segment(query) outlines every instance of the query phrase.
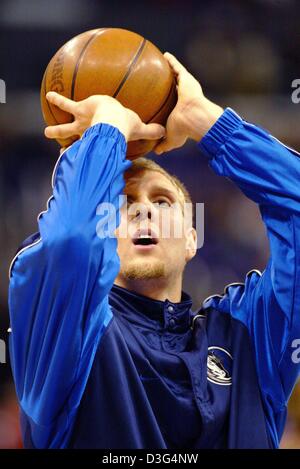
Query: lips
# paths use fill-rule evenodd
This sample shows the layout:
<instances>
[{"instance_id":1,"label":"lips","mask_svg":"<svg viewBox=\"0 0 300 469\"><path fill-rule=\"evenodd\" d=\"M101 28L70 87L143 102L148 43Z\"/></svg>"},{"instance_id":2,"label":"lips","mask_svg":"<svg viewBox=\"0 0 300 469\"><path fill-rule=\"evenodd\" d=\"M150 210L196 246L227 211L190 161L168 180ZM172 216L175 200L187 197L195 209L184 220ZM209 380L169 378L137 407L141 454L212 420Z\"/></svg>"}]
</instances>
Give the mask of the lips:
<instances>
[{"instance_id":1,"label":"lips","mask_svg":"<svg viewBox=\"0 0 300 469\"><path fill-rule=\"evenodd\" d=\"M150 245L157 244L158 242L158 237L156 233L153 230L149 229L145 229L143 230L137 230L134 235L133 234L132 240L135 245Z\"/></svg>"}]
</instances>

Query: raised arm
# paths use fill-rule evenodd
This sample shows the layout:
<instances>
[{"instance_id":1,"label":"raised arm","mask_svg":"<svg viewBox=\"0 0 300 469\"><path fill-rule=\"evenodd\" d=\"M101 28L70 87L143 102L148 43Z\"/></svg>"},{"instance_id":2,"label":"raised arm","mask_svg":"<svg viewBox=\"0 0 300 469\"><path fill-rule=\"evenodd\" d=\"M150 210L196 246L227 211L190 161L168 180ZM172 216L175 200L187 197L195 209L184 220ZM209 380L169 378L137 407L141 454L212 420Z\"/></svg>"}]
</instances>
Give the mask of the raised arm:
<instances>
[{"instance_id":1,"label":"raised arm","mask_svg":"<svg viewBox=\"0 0 300 469\"><path fill-rule=\"evenodd\" d=\"M244 121L228 108L202 140L200 146L210 160L210 165L217 174L230 178L250 198L258 204L268 235L271 255L265 270L260 276L255 270L247 276L244 286L236 286L229 287L221 300L212 299L218 309L228 312L235 318L244 323L248 329L253 346L260 385L268 416L271 433L276 444L277 435L281 436L285 418L286 404L300 371L299 361L294 358L295 345L299 347L300 327L300 262L298 257L300 241L300 197L299 193L300 169L300 154L286 147L265 131Z\"/></svg>"},{"instance_id":2,"label":"raised arm","mask_svg":"<svg viewBox=\"0 0 300 469\"><path fill-rule=\"evenodd\" d=\"M119 224L119 198L124 186L123 174L130 164L126 159L126 141L135 138L160 138L164 129L154 124L145 127L135 113L124 108L114 99L106 97L95 97L76 103L51 92L48 100L74 115L74 123L46 128L46 135L51 138L62 136L81 135L80 139L61 155L55 169L53 180L53 195L49 200L47 210L38 217L39 231L32 242L22 248L14 259L10 271L9 304L11 325L10 350L14 378L22 415L22 429L26 446L41 448L52 448L65 446L82 395L87 381L97 347L112 317L107 297L119 269L119 260L116 252L117 240L112 237L101 238L97 236L96 226L100 219L97 213L97 207L101 202L111 203L115 208Z\"/></svg>"},{"instance_id":3,"label":"raised arm","mask_svg":"<svg viewBox=\"0 0 300 469\"><path fill-rule=\"evenodd\" d=\"M178 103L168 127L166 140L158 148L158 152L178 146L180 131L175 132L176 126L181 128L181 141L189 137L200 141L199 146L204 154L208 157L209 164L216 174L229 178L242 190L244 194L258 204L268 235L271 254L267 267L261 275L256 271L252 271L247 277L244 285L233 285L227 289L222 297L216 296L209 299L205 306L212 306L232 316L242 322L248 329L254 352L258 377L267 415L269 427L274 443L278 446L278 440L283 430L287 401L300 371L300 365L294 348L299 347L300 327L300 262L299 258L300 238L300 195L299 191L300 171L300 155L295 151L285 146L267 132L243 120L233 111L229 109L225 111L207 100L195 80L171 55L169 59L179 80L179 90L182 86L182 101Z\"/></svg>"}]
</instances>

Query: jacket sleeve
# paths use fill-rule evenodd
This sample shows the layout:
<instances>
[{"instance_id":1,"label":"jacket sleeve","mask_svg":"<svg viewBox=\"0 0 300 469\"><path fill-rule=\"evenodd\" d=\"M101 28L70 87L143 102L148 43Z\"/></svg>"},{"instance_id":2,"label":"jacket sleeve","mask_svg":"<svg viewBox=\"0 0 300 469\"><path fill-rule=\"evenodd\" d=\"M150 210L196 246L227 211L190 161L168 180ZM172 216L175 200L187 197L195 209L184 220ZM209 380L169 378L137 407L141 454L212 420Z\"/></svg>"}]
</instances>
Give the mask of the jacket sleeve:
<instances>
[{"instance_id":1,"label":"jacket sleeve","mask_svg":"<svg viewBox=\"0 0 300 469\"><path fill-rule=\"evenodd\" d=\"M218 300L218 308L230 312L233 317L243 322L248 329L253 346L259 382L269 420L269 424L274 439L283 432L286 404L299 373L299 359L295 346L299 349L300 327L300 194L299 186L300 176L300 155L295 151L285 146L267 132L243 120L231 110L227 109L199 144L201 149L209 159L209 164L217 174L228 177L251 199L258 204L268 235L271 254L267 265L261 276L256 270L248 274L244 285L232 285L227 288L222 298Z\"/></svg>"},{"instance_id":2,"label":"jacket sleeve","mask_svg":"<svg viewBox=\"0 0 300 469\"><path fill-rule=\"evenodd\" d=\"M82 138L61 155L54 172L53 195L49 200L47 210L38 217L39 233L33 243L21 249L13 260L10 272L9 305L11 326L10 351L14 379L22 416L23 435L35 448L64 447L87 381L97 347L112 317L108 302L108 294L119 269L119 259L116 252L117 242L112 230L119 224L119 198L124 186L123 173L131 163L125 159L126 143L124 137L117 129L106 124L97 124L87 130ZM115 227L98 205L104 202L106 208L111 204L110 218L115 212ZM109 223L110 232L102 228Z\"/></svg>"}]
</instances>

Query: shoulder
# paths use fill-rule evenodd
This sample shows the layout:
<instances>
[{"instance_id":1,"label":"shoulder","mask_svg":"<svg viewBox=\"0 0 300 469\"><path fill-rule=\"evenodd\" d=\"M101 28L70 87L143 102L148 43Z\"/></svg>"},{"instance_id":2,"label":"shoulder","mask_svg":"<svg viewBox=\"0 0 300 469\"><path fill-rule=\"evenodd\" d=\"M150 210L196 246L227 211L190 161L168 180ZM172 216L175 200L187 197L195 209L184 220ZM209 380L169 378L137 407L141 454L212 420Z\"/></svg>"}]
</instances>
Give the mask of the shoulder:
<instances>
[{"instance_id":1,"label":"shoulder","mask_svg":"<svg viewBox=\"0 0 300 469\"><path fill-rule=\"evenodd\" d=\"M204 300L202 304L202 309L206 311L211 308L226 314L229 314L237 319L244 321L243 312L245 313L255 287L261 281L262 273L256 269L252 269L246 274L244 282L234 282L226 285L222 294L215 294L211 295Z\"/></svg>"}]
</instances>

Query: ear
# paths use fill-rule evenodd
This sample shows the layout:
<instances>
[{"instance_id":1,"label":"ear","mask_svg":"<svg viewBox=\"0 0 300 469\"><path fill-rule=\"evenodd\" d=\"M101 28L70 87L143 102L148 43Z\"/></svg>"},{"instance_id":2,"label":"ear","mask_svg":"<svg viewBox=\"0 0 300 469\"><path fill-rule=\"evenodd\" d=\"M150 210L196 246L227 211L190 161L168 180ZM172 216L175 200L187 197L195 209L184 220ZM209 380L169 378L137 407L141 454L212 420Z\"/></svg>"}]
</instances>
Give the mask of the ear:
<instances>
[{"instance_id":1,"label":"ear","mask_svg":"<svg viewBox=\"0 0 300 469\"><path fill-rule=\"evenodd\" d=\"M197 251L197 233L195 228L192 227L187 230L186 235L186 248L185 261L188 262L194 257Z\"/></svg>"}]
</instances>

